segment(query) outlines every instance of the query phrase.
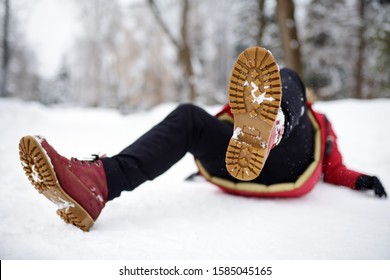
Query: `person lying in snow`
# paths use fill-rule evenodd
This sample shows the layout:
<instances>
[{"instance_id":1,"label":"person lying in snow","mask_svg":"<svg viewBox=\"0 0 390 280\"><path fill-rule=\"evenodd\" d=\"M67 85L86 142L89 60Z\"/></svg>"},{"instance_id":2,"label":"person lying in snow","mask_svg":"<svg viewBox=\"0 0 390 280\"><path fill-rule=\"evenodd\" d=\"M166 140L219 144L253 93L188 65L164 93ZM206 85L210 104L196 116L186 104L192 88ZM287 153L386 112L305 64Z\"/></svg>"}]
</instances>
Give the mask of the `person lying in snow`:
<instances>
[{"instance_id":1,"label":"person lying in snow","mask_svg":"<svg viewBox=\"0 0 390 280\"><path fill-rule=\"evenodd\" d=\"M189 151L194 157L200 173L209 181L229 193L248 196L269 197L297 197L307 194L315 185L322 175L325 182L358 190L373 190L377 197L388 197L378 178L348 169L344 166L332 126L323 114L316 112L306 100L304 85L296 73L289 69L280 69L269 51L259 47L253 47L242 52L235 63L229 83L229 102L215 117L193 104L180 105L158 124L117 155L110 157L96 157L89 161L81 161L75 158L68 159L62 156L41 136L26 136L21 139L19 145L19 152L21 163L28 178L37 190L58 206L57 213L61 218L87 232L98 217L107 202L119 197L122 191L131 191L146 181L154 179L166 171Z\"/></svg>"}]
</instances>

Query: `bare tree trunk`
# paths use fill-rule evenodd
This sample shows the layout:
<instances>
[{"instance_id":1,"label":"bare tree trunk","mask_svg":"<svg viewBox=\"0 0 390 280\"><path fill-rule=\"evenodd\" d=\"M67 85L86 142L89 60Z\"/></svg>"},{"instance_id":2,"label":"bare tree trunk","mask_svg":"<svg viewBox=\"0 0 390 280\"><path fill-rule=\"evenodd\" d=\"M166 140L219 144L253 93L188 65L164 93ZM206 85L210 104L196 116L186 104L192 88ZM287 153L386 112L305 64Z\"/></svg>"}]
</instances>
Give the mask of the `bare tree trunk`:
<instances>
[{"instance_id":1,"label":"bare tree trunk","mask_svg":"<svg viewBox=\"0 0 390 280\"><path fill-rule=\"evenodd\" d=\"M181 42L177 41L169 29L166 23L163 19L160 12L155 4L155 0L148 0L148 3L151 10L157 21L172 43L176 48L179 55L180 63L183 70L186 82L187 87L189 91L189 97L190 101L194 101L197 95L195 85L193 81L193 73L194 75L191 59L191 50L189 45L188 32L188 23L189 1L187 0L182 1L183 4L181 17L182 19L181 32Z\"/></svg>"},{"instance_id":2,"label":"bare tree trunk","mask_svg":"<svg viewBox=\"0 0 390 280\"><path fill-rule=\"evenodd\" d=\"M195 101L196 97L196 93L194 84L193 69L191 61L191 52L188 40L188 17L189 5L188 0L183 0L182 15L181 35L182 39L182 47L180 51L182 64L184 69L184 73L186 77L187 85L188 83L189 95L190 101Z\"/></svg>"},{"instance_id":3,"label":"bare tree trunk","mask_svg":"<svg viewBox=\"0 0 390 280\"><path fill-rule=\"evenodd\" d=\"M365 0L359 0L358 3L359 23L360 23L357 31L358 33L358 42L357 57L356 61L354 74L355 86L354 95L355 97L360 99L364 98L362 88L364 78L363 73L364 56L365 46L364 31L365 27L364 23L365 17Z\"/></svg>"},{"instance_id":4,"label":"bare tree trunk","mask_svg":"<svg viewBox=\"0 0 390 280\"><path fill-rule=\"evenodd\" d=\"M284 60L287 67L291 68L297 72L302 77L302 68L300 50L300 46L296 27L294 15L294 4L293 0L277 0L277 15L278 23L280 31L282 44L284 55Z\"/></svg>"},{"instance_id":5,"label":"bare tree trunk","mask_svg":"<svg viewBox=\"0 0 390 280\"><path fill-rule=\"evenodd\" d=\"M258 4L259 12L259 30L257 35L256 42L258 46L262 46L262 41L265 28L266 24L265 9L264 11L265 0L257 0Z\"/></svg>"},{"instance_id":6,"label":"bare tree trunk","mask_svg":"<svg viewBox=\"0 0 390 280\"><path fill-rule=\"evenodd\" d=\"M4 0L4 9L3 30L3 38L2 43L3 51L2 60L2 64L0 80L0 96L2 97L7 96L7 86L9 67L10 54L9 47L9 27L10 9L10 5L9 0Z\"/></svg>"}]
</instances>

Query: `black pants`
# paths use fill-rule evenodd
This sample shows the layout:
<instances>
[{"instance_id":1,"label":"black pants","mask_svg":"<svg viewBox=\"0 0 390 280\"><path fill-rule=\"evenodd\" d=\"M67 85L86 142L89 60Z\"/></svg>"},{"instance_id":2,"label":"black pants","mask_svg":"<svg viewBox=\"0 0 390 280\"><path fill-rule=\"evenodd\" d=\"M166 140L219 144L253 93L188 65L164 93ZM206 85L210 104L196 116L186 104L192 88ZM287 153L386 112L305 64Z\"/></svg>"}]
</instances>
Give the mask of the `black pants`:
<instances>
[{"instance_id":1,"label":"black pants","mask_svg":"<svg viewBox=\"0 0 390 280\"><path fill-rule=\"evenodd\" d=\"M104 158L103 163L106 173L109 192L108 200L118 197L123 190L129 191L134 189L147 180L152 180L166 171L177 162L188 152L200 161L210 174L233 181L238 181L229 174L225 166L225 154L233 129L232 124L220 120L195 105L189 104L184 104L179 106L162 121L117 155L110 158ZM279 145L272 149L261 173L261 175L253 181L268 185L270 184L295 181L313 160L313 129L307 115L305 89L300 79L292 70L282 68L281 73L283 91L282 102L281 106L286 118L285 133Z\"/></svg>"}]
</instances>

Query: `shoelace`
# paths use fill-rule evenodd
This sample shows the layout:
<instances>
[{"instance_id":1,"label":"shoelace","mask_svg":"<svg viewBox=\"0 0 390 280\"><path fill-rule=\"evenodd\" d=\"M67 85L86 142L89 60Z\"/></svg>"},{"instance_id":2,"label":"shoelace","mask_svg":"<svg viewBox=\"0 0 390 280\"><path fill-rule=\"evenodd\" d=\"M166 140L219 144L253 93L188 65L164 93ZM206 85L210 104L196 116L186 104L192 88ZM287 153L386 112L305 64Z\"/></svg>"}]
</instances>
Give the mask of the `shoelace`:
<instances>
[{"instance_id":1,"label":"shoelace","mask_svg":"<svg viewBox=\"0 0 390 280\"><path fill-rule=\"evenodd\" d=\"M82 160L80 160L76 158L71 158L71 161L75 162L73 163L78 163L82 165L87 164L89 165L87 166L92 166L94 163L96 166L100 166L101 164L101 159L106 157L106 155L104 154L100 156L99 154L93 154L92 153L91 158L86 158Z\"/></svg>"}]
</instances>

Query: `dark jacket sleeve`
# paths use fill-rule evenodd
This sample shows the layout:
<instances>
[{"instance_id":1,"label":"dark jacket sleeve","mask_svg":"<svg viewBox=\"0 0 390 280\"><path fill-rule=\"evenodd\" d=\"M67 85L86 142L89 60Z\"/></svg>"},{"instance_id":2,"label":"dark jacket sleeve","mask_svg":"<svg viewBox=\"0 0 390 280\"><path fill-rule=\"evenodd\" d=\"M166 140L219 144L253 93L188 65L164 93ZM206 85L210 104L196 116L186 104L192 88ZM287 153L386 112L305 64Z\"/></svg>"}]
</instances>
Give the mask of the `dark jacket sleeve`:
<instances>
[{"instance_id":1,"label":"dark jacket sleeve","mask_svg":"<svg viewBox=\"0 0 390 280\"><path fill-rule=\"evenodd\" d=\"M337 144L337 138L331 124L328 120L325 120L325 126L326 127L322 128L327 130L327 135L323 165L324 181L331 184L344 186L352 188L356 188L356 182L359 176L363 175L362 173L349 169L344 165L342 157Z\"/></svg>"}]
</instances>

